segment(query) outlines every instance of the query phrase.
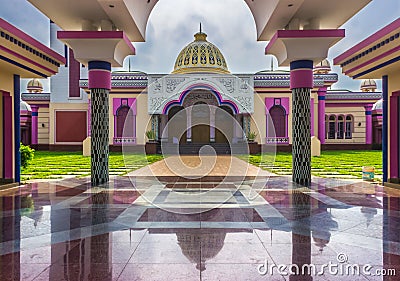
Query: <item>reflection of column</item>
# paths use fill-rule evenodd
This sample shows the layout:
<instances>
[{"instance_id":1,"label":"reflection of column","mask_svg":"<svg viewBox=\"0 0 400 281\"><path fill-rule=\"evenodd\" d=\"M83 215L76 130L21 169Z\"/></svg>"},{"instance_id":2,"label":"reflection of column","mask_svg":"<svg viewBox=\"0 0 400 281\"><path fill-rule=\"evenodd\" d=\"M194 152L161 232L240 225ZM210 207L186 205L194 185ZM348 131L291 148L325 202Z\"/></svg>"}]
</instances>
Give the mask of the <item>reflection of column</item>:
<instances>
[{"instance_id":1,"label":"reflection of column","mask_svg":"<svg viewBox=\"0 0 400 281\"><path fill-rule=\"evenodd\" d=\"M301 191L293 190L292 193L292 204L293 216L294 220L292 225L292 260L291 264L296 265L299 270L298 275L295 269L296 268L292 268L296 274L290 275L289 280L294 281L313 280L312 275L307 272L307 266L305 272L302 272L303 265L307 265L311 264L311 242L310 219L311 212L310 197L302 192Z\"/></svg>"},{"instance_id":2,"label":"reflection of column","mask_svg":"<svg viewBox=\"0 0 400 281\"><path fill-rule=\"evenodd\" d=\"M20 181L21 166L20 147L21 138L20 129L20 76L18 75L14 75L13 88L14 86L14 150L15 164L14 168L15 178L15 182L19 183Z\"/></svg>"},{"instance_id":3,"label":"reflection of column","mask_svg":"<svg viewBox=\"0 0 400 281\"><path fill-rule=\"evenodd\" d=\"M292 61L290 65L291 70L290 77L290 83L292 91L292 121L293 127L292 131L293 139L292 153L293 159L293 181L299 184L305 185L309 185L311 181L311 147L310 108L310 93L313 86L313 61L309 60Z\"/></svg>"},{"instance_id":4,"label":"reflection of column","mask_svg":"<svg viewBox=\"0 0 400 281\"><path fill-rule=\"evenodd\" d=\"M91 156L91 182L93 187L102 184L107 183L109 179L108 161L109 159L109 91L111 88L111 65L109 62L99 61L91 61L89 64L89 87L91 91Z\"/></svg>"},{"instance_id":5,"label":"reflection of column","mask_svg":"<svg viewBox=\"0 0 400 281\"><path fill-rule=\"evenodd\" d=\"M216 127L215 121L216 107L210 107L210 142L215 142L215 125Z\"/></svg>"},{"instance_id":6,"label":"reflection of column","mask_svg":"<svg viewBox=\"0 0 400 281\"><path fill-rule=\"evenodd\" d=\"M327 87L323 87L318 90L318 137L321 143L321 144L325 144L325 137L326 133L325 122L325 103Z\"/></svg>"},{"instance_id":7,"label":"reflection of column","mask_svg":"<svg viewBox=\"0 0 400 281\"><path fill-rule=\"evenodd\" d=\"M32 115L31 130L31 144L33 145L38 144L38 113L39 107L34 105L31 106L32 111Z\"/></svg>"},{"instance_id":8,"label":"reflection of column","mask_svg":"<svg viewBox=\"0 0 400 281\"><path fill-rule=\"evenodd\" d=\"M186 110L187 118L187 143L191 143L192 141L192 107L188 107Z\"/></svg>"},{"instance_id":9,"label":"reflection of column","mask_svg":"<svg viewBox=\"0 0 400 281\"><path fill-rule=\"evenodd\" d=\"M363 107L365 108L366 123L366 144L372 144L372 105L367 105Z\"/></svg>"},{"instance_id":10,"label":"reflection of column","mask_svg":"<svg viewBox=\"0 0 400 281\"><path fill-rule=\"evenodd\" d=\"M161 115L161 131L160 129L161 135L161 140L167 142L168 142L168 129L167 125L168 121L168 115Z\"/></svg>"}]
</instances>

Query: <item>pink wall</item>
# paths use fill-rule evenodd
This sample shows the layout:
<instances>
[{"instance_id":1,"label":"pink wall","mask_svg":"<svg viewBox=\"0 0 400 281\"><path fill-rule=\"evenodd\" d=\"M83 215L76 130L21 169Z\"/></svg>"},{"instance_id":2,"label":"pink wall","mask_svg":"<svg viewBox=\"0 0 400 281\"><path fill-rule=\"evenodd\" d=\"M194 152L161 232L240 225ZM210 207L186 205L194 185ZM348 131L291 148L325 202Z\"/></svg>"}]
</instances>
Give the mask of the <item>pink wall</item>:
<instances>
[{"instance_id":1,"label":"pink wall","mask_svg":"<svg viewBox=\"0 0 400 281\"><path fill-rule=\"evenodd\" d=\"M8 92L2 92L3 104L2 113L3 111L3 156L4 160L3 173L3 178L8 179L13 179L13 140L12 136L13 136L12 122L13 118L12 109L12 98Z\"/></svg>"}]
</instances>

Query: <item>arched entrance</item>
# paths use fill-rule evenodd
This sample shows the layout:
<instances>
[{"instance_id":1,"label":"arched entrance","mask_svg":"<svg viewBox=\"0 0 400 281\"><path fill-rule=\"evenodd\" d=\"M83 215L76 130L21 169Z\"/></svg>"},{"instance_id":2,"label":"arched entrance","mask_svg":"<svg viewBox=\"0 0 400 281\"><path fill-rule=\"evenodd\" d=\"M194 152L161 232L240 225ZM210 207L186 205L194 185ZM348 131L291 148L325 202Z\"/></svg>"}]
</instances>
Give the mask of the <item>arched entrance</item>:
<instances>
[{"instance_id":1,"label":"arched entrance","mask_svg":"<svg viewBox=\"0 0 400 281\"><path fill-rule=\"evenodd\" d=\"M195 89L188 93L184 98L181 105L177 105L170 108L168 112L168 142L178 144L198 144L223 143L227 144L235 138L234 110L228 105L220 105L216 95L209 89ZM185 112L181 112L184 108Z\"/></svg>"}]
</instances>

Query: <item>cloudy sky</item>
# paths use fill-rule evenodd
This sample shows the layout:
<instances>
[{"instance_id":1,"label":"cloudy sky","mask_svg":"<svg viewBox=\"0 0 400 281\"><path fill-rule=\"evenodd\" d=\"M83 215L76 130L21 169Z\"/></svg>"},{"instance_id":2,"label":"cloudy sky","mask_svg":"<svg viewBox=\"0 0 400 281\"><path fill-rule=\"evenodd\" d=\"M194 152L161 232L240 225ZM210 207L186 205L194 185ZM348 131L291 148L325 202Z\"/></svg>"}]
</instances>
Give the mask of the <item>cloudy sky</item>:
<instances>
[{"instance_id":1,"label":"cloudy sky","mask_svg":"<svg viewBox=\"0 0 400 281\"><path fill-rule=\"evenodd\" d=\"M131 60L132 69L152 73L171 73L177 55L184 46L193 40L193 34L198 32L200 21L203 26L203 31L208 34L208 40L218 46L226 58L231 73L252 73L270 68L271 56L264 56L264 49L268 42L257 42L255 24L249 9L243 0L160 0L153 10L148 24L145 43L134 43L138 54L125 60L125 68L129 67L127 61ZM346 30L346 38L330 49L329 56L330 62L335 57L347 49L391 22L398 18L400 14L400 0L373 0L370 4L343 26ZM11 23L45 44L49 44L49 32L48 19L25 0L0 0L0 16ZM343 89L358 90L360 82L340 75L340 81L333 87ZM339 67L334 67L334 71L340 72Z\"/></svg>"}]
</instances>

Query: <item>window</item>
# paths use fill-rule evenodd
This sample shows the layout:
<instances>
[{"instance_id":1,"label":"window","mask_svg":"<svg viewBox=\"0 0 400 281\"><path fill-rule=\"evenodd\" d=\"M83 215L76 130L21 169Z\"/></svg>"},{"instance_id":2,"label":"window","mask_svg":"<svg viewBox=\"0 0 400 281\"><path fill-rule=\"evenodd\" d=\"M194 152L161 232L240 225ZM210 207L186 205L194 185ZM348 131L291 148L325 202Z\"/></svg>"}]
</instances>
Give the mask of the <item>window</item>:
<instances>
[{"instance_id":1,"label":"window","mask_svg":"<svg viewBox=\"0 0 400 281\"><path fill-rule=\"evenodd\" d=\"M332 115L329 118L328 135L328 139L335 139L336 131L336 116Z\"/></svg>"},{"instance_id":2,"label":"window","mask_svg":"<svg viewBox=\"0 0 400 281\"><path fill-rule=\"evenodd\" d=\"M348 139L352 139L353 123L353 116L349 115L346 116L345 127L345 138Z\"/></svg>"},{"instance_id":3,"label":"window","mask_svg":"<svg viewBox=\"0 0 400 281\"><path fill-rule=\"evenodd\" d=\"M338 119L337 137L337 139L343 139L344 137L344 116L339 116Z\"/></svg>"}]
</instances>

